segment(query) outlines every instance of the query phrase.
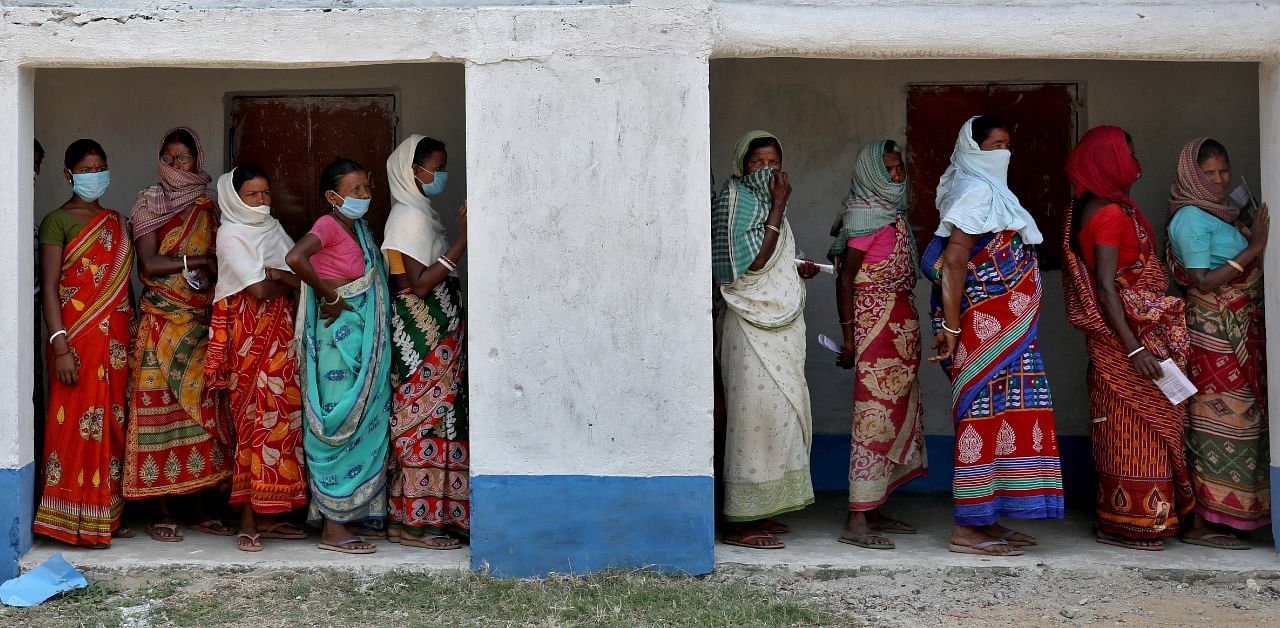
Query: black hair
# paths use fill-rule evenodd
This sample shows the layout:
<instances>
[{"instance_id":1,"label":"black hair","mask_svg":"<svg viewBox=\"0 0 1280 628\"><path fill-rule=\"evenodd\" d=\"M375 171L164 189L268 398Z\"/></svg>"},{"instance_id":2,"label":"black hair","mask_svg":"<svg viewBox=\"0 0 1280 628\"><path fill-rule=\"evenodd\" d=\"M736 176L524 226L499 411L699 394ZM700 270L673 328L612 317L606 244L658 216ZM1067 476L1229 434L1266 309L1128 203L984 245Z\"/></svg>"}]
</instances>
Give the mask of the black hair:
<instances>
[{"instance_id":1,"label":"black hair","mask_svg":"<svg viewBox=\"0 0 1280 628\"><path fill-rule=\"evenodd\" d=\"M1206 139L1201 145L1197 153L1197 164L1200 165L1211 158L1220 157L1229 164L1230 160L1227 150L1223 144L1213 139Z\"/></svg>"},{"instance_id":2,"label":"black hair","mask_svg":"<svg viewBox=\"0 0 1280 628\"><path fill-rule=\"evenodd\" d=\"M971 128L972 137L975 142L980 145L987 140L993 131L997 129L1001 129L1008 130L1008 125L1001 119L995 116L989 115L983 115L974 119Z\"/></svg>"},{"instance_id":3,"label":"black hair","mask_svg":"<svg viewBox=\"0 0 1280 628\"><path fill-rule=\"evenodd\" d=\"M439 140L429 137L423 137L416 146L413 158L413 163L420 165L427 160L436 152L447 152L445 144Z\"/></svg>"},{"instance_id":4,"label":"black hair","mask_svg":"<svg viewBox=\"0 0 1280 628\"><path fill-rule=\"evenodd\" d=\"M64 165L67 170L72 170L81 161L88 156L96 154L104 160L107 160L107 154L100 144L94 140L82 138L76 140L70 144L66 150L64 158Z\"/></svg>"},{"instance_id":5,"label":"black hair","mask_svg":"<svg viewBox=\"0 0 1280 628\"><path fill-rule=\"evenodd\" d=\"M767 147L774 147L778 152L781 159L783 151L777 139L773 137L761 137L753 140L749 143L743 157L741 168L745 172L749 158L757 150Z\"/></svg>"},{"instance_id":6,"label":"black hair","mask_svg":"<svg viewBox=\"0 0 1280 628\"><path fill-rule=\"evenodd\" d=\"M895 140L885 140L883 147L883 154L887 155L894 153L901 154L902 150Z\"/></svg>"},{"instance_id":7,"label":"black hair","mask_svg":"<svg viewBox=\"0 0 1280 628\"><path fill-rule=\"evenodd\" d=\"M245 163L236 167L233 171L233 176L232 181L234 189L239 192L241 187L246 183L256 178L262 178L270 183L270 179L265 170L259 165L251 163Z\"/></svg>"},{"instance_id":8,"label":"black hair","mask_svg":"<svg viewBox=\"0 0 1280 628\"><path fill-rule=\"evenodd\" d=\"M176 143L181 144L187 148L193 156L198 157L198 150L195 139L186 129L176 129L166 135L161 145L160 151L163 152L164 147Z\"/></svg>"},{"instance_id":9,"label":"black hair","mask_svg":"<svg viewBox=\"0 0 1280 628\"><path fill-rule=\"evenodd\" d=\"M339 157L325 167L321 175L320 181L322 195L331 190L336 192L341 180L346 176L354 172L362 172L367 171L357 162L350 159Z\"/></svg>"},{"instance_id":10,"label":"black hair","mask_svg":"<svg viewBox=\"0 0 1280 628\"><path fill-rule=\"evenodd\" d=\"M39 160L43 160L45 156L46 152L44 148L37 138L34 141L34 151L36 156Z\"/></svg>"}]
</instances>

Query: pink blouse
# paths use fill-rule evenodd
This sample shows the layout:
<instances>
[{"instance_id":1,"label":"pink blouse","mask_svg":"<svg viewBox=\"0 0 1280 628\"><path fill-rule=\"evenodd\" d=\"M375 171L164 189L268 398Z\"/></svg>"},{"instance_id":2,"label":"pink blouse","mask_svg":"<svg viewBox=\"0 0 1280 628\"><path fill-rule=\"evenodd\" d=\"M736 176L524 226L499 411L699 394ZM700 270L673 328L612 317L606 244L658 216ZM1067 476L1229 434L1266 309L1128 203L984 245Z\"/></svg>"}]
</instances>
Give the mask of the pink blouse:
<instances>
[{"instance_id":1,"label":"pink blouse","mask_svg":"<svg viewBox=\"0 0 1280 628\"><path fill-rule=\"evenodd\" d=\"M364 275L366 264L362 249L349 232L332 215L325 215L318 219L309 232L321 241L322 249L313 255L310 260L319 277L325 279L355 280Z\"/></svg>"},{"instance_id":2,"label":"pink blouse","mask_svg":"<svg viewBox=\"0 0 1280 628\"><path fill-rule=\"evenodd\" d=\"M897 234L895 225L890 224L868 235L849 238L847 244L848 248L865 251L863 264L873 264L888 258L893 252Z\"/></svg>"}]
</instances>

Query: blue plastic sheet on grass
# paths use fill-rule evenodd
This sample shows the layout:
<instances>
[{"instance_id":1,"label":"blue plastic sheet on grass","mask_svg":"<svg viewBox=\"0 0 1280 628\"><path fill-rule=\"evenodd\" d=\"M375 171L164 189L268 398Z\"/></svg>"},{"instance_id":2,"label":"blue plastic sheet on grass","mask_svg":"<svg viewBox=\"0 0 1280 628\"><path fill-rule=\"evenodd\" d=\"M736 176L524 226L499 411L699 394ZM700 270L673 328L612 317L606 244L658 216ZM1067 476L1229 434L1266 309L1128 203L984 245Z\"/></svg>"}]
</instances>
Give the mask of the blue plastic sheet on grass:
<instances>
[{"instance_id":1,"label":"blue plastic sheet on grass","mask_svg":"<svg viewBox=\"0 0 1280 628\"><path fill-rule=\"evenodd\" d=\"M16 578L0 583L0 602L8 606L23 607L35 606L58 594L75 589L86 588L88 584L86 579L59 554L55 554L45 562L28 572Z\"/></svg>"}]
</instances>

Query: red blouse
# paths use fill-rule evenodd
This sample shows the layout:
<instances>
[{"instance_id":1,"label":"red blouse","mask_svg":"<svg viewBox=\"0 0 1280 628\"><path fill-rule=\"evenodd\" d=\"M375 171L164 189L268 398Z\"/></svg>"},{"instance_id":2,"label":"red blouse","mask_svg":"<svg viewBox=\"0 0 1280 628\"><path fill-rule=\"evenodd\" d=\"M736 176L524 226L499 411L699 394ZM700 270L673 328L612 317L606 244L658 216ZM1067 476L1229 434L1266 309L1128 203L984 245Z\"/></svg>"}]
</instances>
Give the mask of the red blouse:
<instances>
[{"instance_id":1,"label":"red blouse","mask_svg":"<svg viewBox=\"0 0 1280 628\"><path fill-rule=\"evenodd\" d=\"M1100 208L1082 228L1078 236L1081 255L1088 270L1094 270L1096 266L1094 254L1096 245L1113 246L1118 248L1118 268L1122 269L1136 262L1139 255L1139 243L1138 234L1133 221L1120 205L1112 203ZM1138 219L1150 233L1151 228L1144 215L1138 210Z\"/></svg>"}]
</instances>

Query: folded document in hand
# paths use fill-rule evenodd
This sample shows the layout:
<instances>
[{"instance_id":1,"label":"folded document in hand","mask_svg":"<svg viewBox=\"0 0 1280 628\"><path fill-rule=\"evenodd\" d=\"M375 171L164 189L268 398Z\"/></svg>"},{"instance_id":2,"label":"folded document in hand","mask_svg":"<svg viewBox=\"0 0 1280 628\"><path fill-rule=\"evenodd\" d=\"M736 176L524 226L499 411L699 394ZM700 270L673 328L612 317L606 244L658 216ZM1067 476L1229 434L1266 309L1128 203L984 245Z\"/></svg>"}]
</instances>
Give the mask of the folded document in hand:
<instances>
[{"instance_id":1,"label":"folded document in hand","mask_svg":"<svg viewBox=\"0 0 1280 628\"><path fill-rule=\"evenodd\" d=\"M1172 359L1167 359L1160 363L1162 375L1154 382L1173 405L1179 404L1188 399L1197 392L1197 388L1178 367Z\"/></svg>"}]
</instances>

